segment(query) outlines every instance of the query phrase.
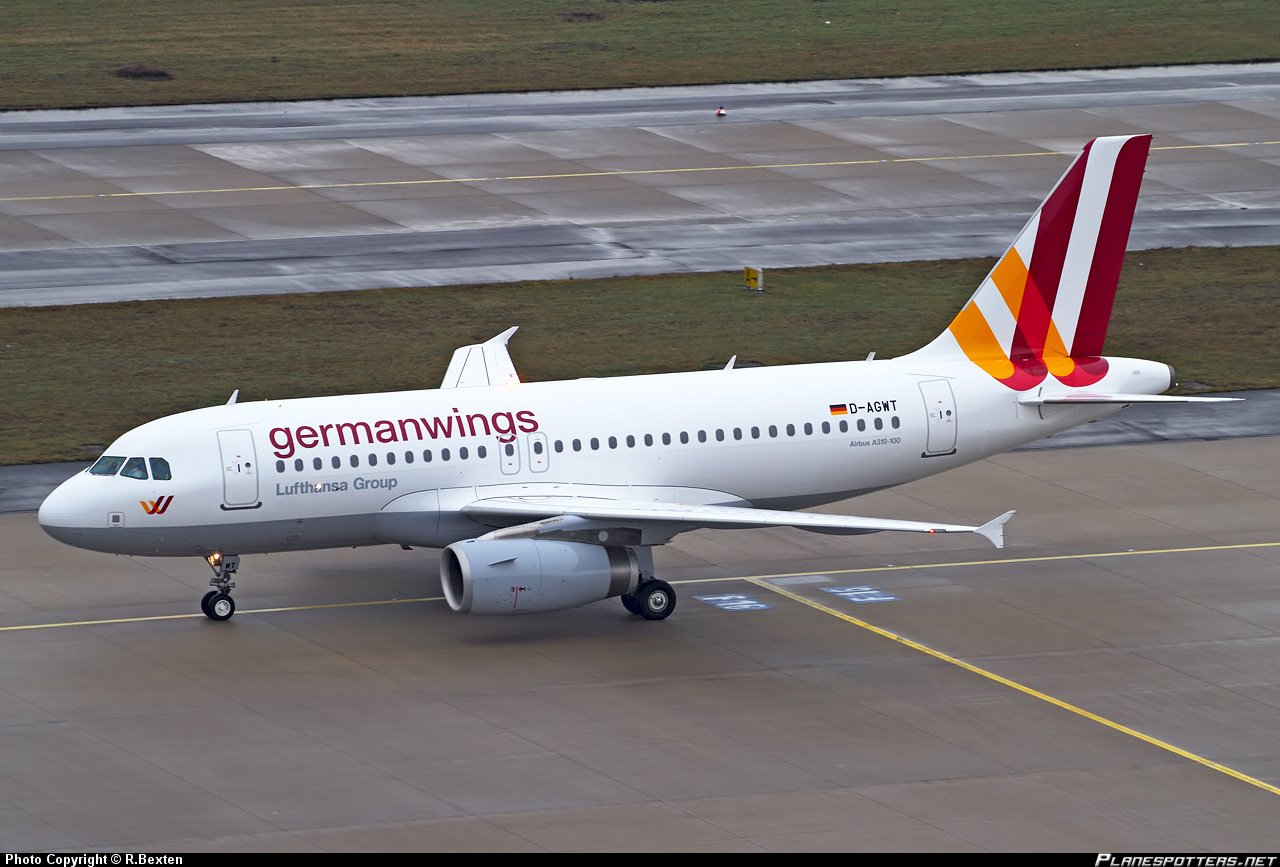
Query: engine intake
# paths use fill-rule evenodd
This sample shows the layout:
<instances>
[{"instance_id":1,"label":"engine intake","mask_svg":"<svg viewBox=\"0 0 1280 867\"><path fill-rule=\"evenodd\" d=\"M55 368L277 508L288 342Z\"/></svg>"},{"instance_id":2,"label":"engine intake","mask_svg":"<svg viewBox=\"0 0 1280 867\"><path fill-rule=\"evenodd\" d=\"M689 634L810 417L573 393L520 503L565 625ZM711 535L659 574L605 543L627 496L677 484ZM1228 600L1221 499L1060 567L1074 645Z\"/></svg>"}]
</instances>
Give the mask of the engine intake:
<instances>
[{"instance_id":1,"label":"engine intake","mask_svg":"<svg viewBox=\"0 0 1280 867\"><path fill-rule=\"evenodd\" d=\"M443 550L440 562L441 581L447 602L454 611L465 614L514 614L544 612L570 608L636 591L641 575L636 553L628 548L600 546L582 543L532 539L484 540L471 539L451 544Z\"/></svg>"}]
</instances>

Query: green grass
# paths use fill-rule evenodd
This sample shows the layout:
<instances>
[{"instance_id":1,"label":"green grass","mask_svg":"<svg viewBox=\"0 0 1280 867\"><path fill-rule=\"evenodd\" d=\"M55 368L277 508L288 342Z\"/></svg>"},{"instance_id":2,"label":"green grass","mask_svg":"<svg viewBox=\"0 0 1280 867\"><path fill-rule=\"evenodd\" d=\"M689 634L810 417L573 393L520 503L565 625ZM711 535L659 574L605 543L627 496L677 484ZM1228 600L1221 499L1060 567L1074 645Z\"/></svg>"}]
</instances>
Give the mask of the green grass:
<instances>
[{"instance_id":1,"label":"green grass","mask_svg":"<svg viewBox=\"0 0 1280 867\"><path fill-rule=\"evenodd\" d=\"M1280 37L1275 0L970 0L672 0L666 3L610 0L12 0L0 5L0 108L64 107L454 93L832 78L1246 60L1280 57ZM153 62L175 76L172 81L137 81L114 77L116 67Z\"/></svg>"},{"instance_id":2,"label":"green grass","mask_svg":"<svg viewBox=\"0 0 1280 867\"><path fill-rule=\"evenodd\" d=\"M103 445L133 426L166 414L224 402L236 387L244 400L436 387L456 346L484 340L513 324L522 326L511 345L512 357L525 381L699 369L723 365L730 355L771 365L898 355L921 346L943 329L993 263L977 260L844 266L769 272L767 294L759 296L740 288L740 274L703 274L236 298L0 309L0 408L0 464L83 459L86 445ZM1224 389L1280 387L1280 247L1164 250L1128 254L1106 351L1172 363L1181 377Z\"/></svg>"}]
</instances>

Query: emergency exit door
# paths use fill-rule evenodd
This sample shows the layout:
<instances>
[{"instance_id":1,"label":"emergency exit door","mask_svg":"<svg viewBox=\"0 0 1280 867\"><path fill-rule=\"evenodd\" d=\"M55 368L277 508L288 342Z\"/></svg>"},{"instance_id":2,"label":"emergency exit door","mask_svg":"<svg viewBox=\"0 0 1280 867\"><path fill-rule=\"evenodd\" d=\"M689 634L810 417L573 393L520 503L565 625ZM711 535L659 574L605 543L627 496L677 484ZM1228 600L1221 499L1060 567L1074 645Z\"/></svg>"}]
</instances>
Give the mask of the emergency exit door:
<instances>
[{"instance_id":1,"label":"emergency exit door","mask_svg":"<svg viewBox=\"0 0 1280 867\"><path fill-rule=\"evenodd\" d=\"M957 421L954 395L948 381L943 379L920 381L919 386L924 401L927 417L927 445L922 457L947 455L956 453L957 429Z\"/></svg>"},{"instance_id":2,"label":"emergency exit door","mask_svg":"<svg viewBox=\"0 0 1280 867\"><path fill-rule=\"evenodd\" d=\"M217 433L223 470L224 492L224 508L252 508L259 504L258 495L258 479L259 471L251 430L224 430Z\"/></svg>"}]
</instances>

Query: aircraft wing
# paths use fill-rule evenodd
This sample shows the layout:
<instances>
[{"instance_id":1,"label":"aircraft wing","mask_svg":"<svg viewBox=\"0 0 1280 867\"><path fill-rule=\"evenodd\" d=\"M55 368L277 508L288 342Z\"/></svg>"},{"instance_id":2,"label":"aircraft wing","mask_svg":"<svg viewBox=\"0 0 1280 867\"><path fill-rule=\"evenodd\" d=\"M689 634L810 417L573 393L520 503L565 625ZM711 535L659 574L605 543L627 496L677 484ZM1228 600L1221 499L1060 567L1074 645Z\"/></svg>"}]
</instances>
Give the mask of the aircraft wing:
<instances>
[{"instance_id":1,"label":"aircraft wing","mask_svg":"<svg viewBox=\"0 0 1280 867\"><path fill-rule=\"evenodd\" d=\"M441 384L441 389L501 385L516 385L520 381L508 351L508 342L519 326L514 326L485 342L461 347L455 350Z\"/></svg>"},{"instance_id":2,"label":"aircraft wing","mask_svg":"<svg viewBox=\"0 0 1280 867\"><path fill-rule=\"evenodd\" d=\"M1019 399L1020 404L1029 406L1048 405L1121 404L1196 403L1210 403L1240 401L1244 398L1173 395L1155 395L1131 393L1090 393L1074 392L1055 395L1027 396Z\"/></svg>"},{"instance_id":3,"label":"aircraft wing","mask_svg":"<svg viewBox=\"0 0 1280 867\"><path fill-rule=\"evenodd\" d=\"M646 526L668 530L667 535L698 528L737 529L787 526L816 532L849 535L887 531L931 533L977 533L999 548L1003 548L1003 526L1015 511L1010 511L980 526L933 523L801 512L765 510L745 507L614 500L573 497L501 497L479 500L461 508L462 513L475 520L487 523L527 522L516 526L497 530L483 538L529 537L624 528L643 530Z\"/></svg>"}]
</instances>

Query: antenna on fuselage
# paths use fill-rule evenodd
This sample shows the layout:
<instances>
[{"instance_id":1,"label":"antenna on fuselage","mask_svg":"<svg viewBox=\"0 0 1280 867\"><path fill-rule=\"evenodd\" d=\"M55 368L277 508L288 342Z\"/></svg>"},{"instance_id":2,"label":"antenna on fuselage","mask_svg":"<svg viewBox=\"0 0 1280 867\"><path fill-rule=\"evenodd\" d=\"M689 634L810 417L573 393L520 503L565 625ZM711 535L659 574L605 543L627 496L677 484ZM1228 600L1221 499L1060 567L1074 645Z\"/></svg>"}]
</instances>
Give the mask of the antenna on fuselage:
<instances>
[{"instance_id":1,"label":"antenna on fuselage","mask_svg":"<svg viewBox=\"0 0 1280 867\"><path fill-rule=\"evenodd\" d=\"M239 392L239 389L234 390L226 404L228 406L234 405L236 404Z\"/></svg>"},{"instance_id":2,"label":"antenna on fuselage","mask_svg":"<svg viewBox=\"0 0 1280 867\"><path fill-rule=\"evenodd\" d=\"M734 369L734 367L737 357L736 353L730 359L724 369L726 371Z\"/></svg>"}]
</instances>

